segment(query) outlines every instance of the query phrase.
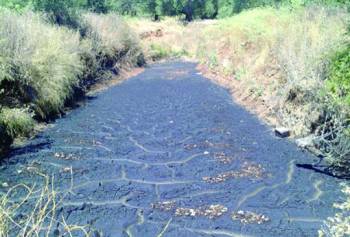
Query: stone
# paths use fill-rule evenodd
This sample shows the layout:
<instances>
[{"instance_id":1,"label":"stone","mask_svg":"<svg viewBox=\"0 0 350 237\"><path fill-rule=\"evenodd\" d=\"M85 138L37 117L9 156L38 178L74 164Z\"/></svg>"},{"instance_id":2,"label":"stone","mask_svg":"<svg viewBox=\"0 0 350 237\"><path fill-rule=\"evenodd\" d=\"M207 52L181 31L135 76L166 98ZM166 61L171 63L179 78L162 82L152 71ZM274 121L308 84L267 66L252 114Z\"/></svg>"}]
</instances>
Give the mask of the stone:
<instances>
[{"instance_id":1,"label":"stone","mask_svg":"<svg viewBox=\"0 0 350 237\"><path fill-rule=\"evenodd\" d=\"M296 143L299 147L304 148L312 147L314 145L314 141L315 137L311 135L303 138L301 138L296 140Z\"/></svg>"},{"instance_id":2,"label":"stone","mask_svg":"<svg viewBox=\"0 0 350 237\"><path fill-rule=\"evenodd\" d=\"M10 185L6 182L2 183L2 185L3 188L8 188L9 186Z\"/></svg>"},{"instance_id":3,"label":"stone","mask_svg":"<svg viewBox=\"0 0 350 237\"><path fill-rule=\"evenodd\" d=\"M283 138L285 138L290 136L290 130L286 128L282 127L277 127L275 130L275 134L280 137Z\"/></svg>"}]
</instances>

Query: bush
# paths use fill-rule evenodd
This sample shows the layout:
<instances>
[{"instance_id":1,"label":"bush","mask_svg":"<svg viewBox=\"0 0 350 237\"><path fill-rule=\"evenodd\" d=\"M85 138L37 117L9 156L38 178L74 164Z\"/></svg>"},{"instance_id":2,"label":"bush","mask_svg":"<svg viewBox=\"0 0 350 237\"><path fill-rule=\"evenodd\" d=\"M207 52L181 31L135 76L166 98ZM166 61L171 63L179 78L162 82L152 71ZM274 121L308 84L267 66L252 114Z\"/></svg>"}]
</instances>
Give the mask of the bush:
<instances>
[{"instance_id":1,"label":"bush","mask_svg":"<svg viewBox=\"0 0 350 237\"><path fill-rule=\"evenodd\" d=\"M106 77L106 72L108 77L108 72L118 73L122 67L141 66L144 62L142 51L139 45L138 37L133 33L128 25L118 16L114 14L102 15L91 13L89 13L82 16L82 30L85 37L84 41L82 43L82 58L86 65L83 78L81 82L83 87L87 87Z\"/></svg>"},{"instance_id":2,"label":"bush","mask_svg":"<svg viewBox=\"0 0 350 237\"><path fill-rule=\"evenodd\" d=\"M34 10L38 11L45 12L50 20L55 24L68 26L74 28L78 28L79 24L78 15L79 8L83 6L82 5L81 1L73 0L32 0Z\"/></svg>"},{"instance_id":3,"label":"bush","mask_svg":"<svg viewBox=\"0 0 350 237\"><path fill-rule=\"evenodd\" d=\"M70 97L74 85L78 83L78 76L82 71L82 65L79 54L79 35L67 29L45 23L39 16L29 12L21 15L5 10L0 10L0 16L1 21L0 28L0 52L2 64L0 78L0 90L3 90L2 97L2 103L12 106L19 104L25 104L35 111L37 118L46 119L57 114L63 107L66 100Z\"/></svg>"},{"instance_id":4,"label":"bush","mask_svg":"<svg viewBox=\"0 0 350 237\"><path fill-rule=\"evenodd\" d=\"M319 145L327 154L335 172L340 172L341 175L349 171L350 163L350 47L348 46L337 51L331 58L329 69L329 74L326 81L326 86L324 96L328 102L325 109L326 113L321 129L319 129L319 137L320 135Z\"/></svg>"},{"instance_id":5,"label":"bush","mask_svg":"<svg viewBox=\"0 0 350 237\"><path fill-rule=\"evenodd\" d=\"M329 77L327 81L327 85L334 99L338 101L338 103L343 103L350 106L350 46L348 46L343 49L336 52L331 60L331 64L329 68Z\"/></svg>"},{"instance_id":6,"label":"bush","mask_svg":"<svg viewBox=\"0 0 350 237\"><path fill-rule=\"evenodd\" d=\"M5 128L7 133L11 138L15 138L17 136L28 136L31 132L34 126L34 121L30 113L24 109L15 109L3 108L0 113L0 122L1 126Z\"/></svg>"},{"instance_id":7,"label":"bush","mask_svg":"<svg viewBox=\"0 0 350 237\"><path fill-rule=\"evenodd\" d=\"M0 154L6 152L6 148L8 148L16 137L21 137L28 136L32 131L34 127L34 121L30 113L24 109L14 109L4 108L0 110Z\"/></svg>"},{"instance_id":8,"label":"bush","mask_svg":"<svg viewBox=\"0 0 350 237\"><path fill-rule=\"evenodd\" d=\"M278 33L278 42L275 49L279 65L281 66L284 77L283 83L280 83L277 112L284 124L296 131L296 135L307 135L310 133L315 132L315 128L321 123L325 114L329 114L327 106L329 102L322 94L325 85L324 81L327 77L327 73L328 55L343 45L345 41L346 24L344 20L347 16L344 11L331 8L310 6L307 11L299 13L295 19L291 19L297 24L289 24L282 32Z\"/></svg>"}]
</instances>

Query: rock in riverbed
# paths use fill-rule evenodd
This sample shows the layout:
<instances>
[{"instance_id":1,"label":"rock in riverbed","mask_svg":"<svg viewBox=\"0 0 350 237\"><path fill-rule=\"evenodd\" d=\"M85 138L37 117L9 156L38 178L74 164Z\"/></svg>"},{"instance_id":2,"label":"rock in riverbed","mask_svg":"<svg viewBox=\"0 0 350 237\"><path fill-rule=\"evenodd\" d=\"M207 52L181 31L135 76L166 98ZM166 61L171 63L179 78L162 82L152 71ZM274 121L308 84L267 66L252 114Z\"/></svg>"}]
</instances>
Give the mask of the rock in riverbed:
<instances>
[{"instance_id":1,"label":"rock in riverbed","mask_svg":"<svg viewBox=\"0 0 350 237\"><path fill-rule=\"evenodd\" d=\"M288 128L281 127L277 127L275 130L275 134L280 137L282 138L286 138L289 137L291 132L290 131Z\"/></svg>"}]
</instances>

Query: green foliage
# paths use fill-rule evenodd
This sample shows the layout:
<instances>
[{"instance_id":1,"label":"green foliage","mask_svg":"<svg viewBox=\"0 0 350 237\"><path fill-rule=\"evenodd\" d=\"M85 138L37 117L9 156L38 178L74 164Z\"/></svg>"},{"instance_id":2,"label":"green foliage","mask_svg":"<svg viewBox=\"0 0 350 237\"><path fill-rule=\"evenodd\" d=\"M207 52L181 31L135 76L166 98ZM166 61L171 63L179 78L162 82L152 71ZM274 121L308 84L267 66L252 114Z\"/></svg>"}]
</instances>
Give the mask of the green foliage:
<instances>
[{"instance_id":1,"label":"green foliage","mask_svg":"<svg viewBox=\"0 0 350 237\"><path fill-rule=\"evenodd\" d=\"M151 50L150 55L151 59L154 61L160 60L165 58L170 57L170 51L160 45L156 44L152 44L150 47Z\"/></svg>"},{"instance_id":2,"label":"green foliage","mask_svg":"<svg viewBox=\"0 0 350 237\"><path fill-rule=\"evenodd\" d=\"M140 8L139 3L138 1L122 0L115 0L110 2L110 7L112 10L117 12L123 15L128 15L133 16L140 15Z\"/></svg>"},{"instance_id":3,"label":"green foliage","mask_svg":"<svg viewBox=\"0 0 350 237\"><path fill-rule=\"evenodd\" d=\"M86 7L90 10L97 13L107 13L109 8L108 3L107 4L106 0L87 0Z\"/></svg>"},{"instance_id":4,"label":"green foliage","mask_svg":"<svg viewBox=\"0 0 350 237\"><path fill-rule=\"evenodd\" d=\"M159 20L161 16L184 16L185 20L190 21L194 19L213 19L218 16L222 18L236 14L244 10L257 7L274 6L286 5L293 7L298 7L316 3L328 5L344 5L350 7L350 1L346 0L26 0L22 1L18 0L0 0L0 6L4 6L8 8L19 10L31 6L36 10L46 12L51 18L55 22L62 25L67 25L77 27L77 13L81 10L87 10L98 13L106 13L110 11L115 11L123 15L140 16L150 16L155 20Z\"/></svg>"},{"instance_id":5,"label":"green foliage","mask_svg":"<svg viewBox=\"0 0 350 237\"><path fill-rule=\"evenodd\" d=\"M4 7L18 11L20 11L24 9L29 7L31 4L31 0L0 0L0 6Z\"/></svg>"},{"instance_id":6,"label":"green foliage","mask_svg":"<svg viewBox=\"0 0 350 237\"><path fill-rule=\"evenodd\" d=\"M36 112L36 116L44 119L56 114L63 108L65 100L70 97L73 88L78 82L77 76L81 73L82 67L79 54L79 35L76 33L65 28L61 28L57 26L52 26L44 22L39 16L32 13L27 13L20 15L7 11L0 11L0 17L3 21L0 25L0 37L2 41L0 45L0 55L2 56L3 72L0 76L0 89L4 90L2 102L9 105L18 104L28 104Z\"/></svg>"},{"instance_id":7,"label":"green foliage","mask_svg":"<svg viewBox=\"0 0 350 237\"><path fill-rule=\"evenodd\" d=\"M32 118L31 114L25 109L19 109L15 108L15 109L4 108L0 110L0 126L5 128L6 130L7 135L11 137L12 139L19 136L27 136L30 134L34 127L34 121Z\"/></svg>"},{"instance_id":8,"label":"green foliage","mask_svg":"<svg viewBox=\"0 0 350 237\"><path fill-rule=\"evenodd\" d=\"M152 61L156 61L169 58L177 58L183 56L187 56L187 52L184 50L174 50L170 48L164 46L160 44L152 44L151 43L150 48L149 56Z\"/></svg>"},{"instance_id":9,"label":"green foliage","mask_svg":"<svg viewBox=\"0 0 350 237\"><path fill-rule=\"evenodd\" d=\"M78 21L77 10L78 8L83 6L84 3L80 1L74 0L32 0L34 10L38 11L42 11L48 14L48 16L53 22L58 24L61 25L65 25L74 27L78 27Z\"/></svg>"},{"instance_id":10,"label":"green foliage","mask_svg":"<svg viewBox=\"0 0 350 237\"><path fill-rule=\"evenodd\" d=\"M350 209L350 188L347 184L343 183L341 185L343 189L342 188L342 192L346 195L346 200L344 201L345 202L333 204L336 209L337 207L338 213L336 213L334 217L328 218L328 219L323 228L319 232L319 237L327 237L325 236L334 237L341 237L350 236L350 215L349 217Z\"/></svg>"},{"instance_id":11,"label":"green foliage","mask_svg":"<svg viewBox=\"0 0 350 237\"><path fill-rule=\"evenodd\" d=\"M341 103L345 103L350 106L350 45L349 45L335 54L332 59L329 71L329 77L327 81L328 88L332 94L334 99Z\"/></svg>"},{"instance_id":12,"label":"green foliage","mask_svg":"<svg viewBox=\"0 0 350 237\"><path fill-rule=\"evenodd\" d=\"M329 100L326 106L327 116L323 128L324 133L322 142L321 143L324 147L325 152L328 154L328 161L332 164L334 171L342 174L349 171L350 163L350 45L347 45L335 53L331 58L331 62L329 68L329 74L326 83L326 92L322 95Z\"/></svg>"}]
</instances>

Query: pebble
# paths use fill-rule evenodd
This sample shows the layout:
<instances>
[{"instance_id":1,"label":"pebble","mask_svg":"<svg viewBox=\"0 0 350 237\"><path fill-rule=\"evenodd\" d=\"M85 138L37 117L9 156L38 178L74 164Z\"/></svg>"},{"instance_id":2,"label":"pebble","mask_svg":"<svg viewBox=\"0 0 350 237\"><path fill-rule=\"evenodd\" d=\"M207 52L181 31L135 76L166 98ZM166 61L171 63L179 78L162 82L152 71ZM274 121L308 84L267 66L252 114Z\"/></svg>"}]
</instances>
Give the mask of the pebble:
<instances>
[{"instance_id":1,"label":"pebble","mask_svg":"<svg viewBox=\"0 0 350 237\"><path fill-rule=\"evenodd\" d=\"M290 130L286 128L282 127L277 127L275 130L275 134L280 137L282 138L286 138L290 136Z\"/></svg>"},{"instance_id":2,"label":"pebble","mask_svg":"<svg viewBox=\"0 0 350 237\"><path fill-rule=\"evenodd\" d=\"M8 188L9 186L10 185L6 182L2 183L2 185L3 188Z\"/></svg>"}]
</instances>

